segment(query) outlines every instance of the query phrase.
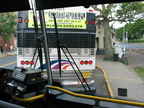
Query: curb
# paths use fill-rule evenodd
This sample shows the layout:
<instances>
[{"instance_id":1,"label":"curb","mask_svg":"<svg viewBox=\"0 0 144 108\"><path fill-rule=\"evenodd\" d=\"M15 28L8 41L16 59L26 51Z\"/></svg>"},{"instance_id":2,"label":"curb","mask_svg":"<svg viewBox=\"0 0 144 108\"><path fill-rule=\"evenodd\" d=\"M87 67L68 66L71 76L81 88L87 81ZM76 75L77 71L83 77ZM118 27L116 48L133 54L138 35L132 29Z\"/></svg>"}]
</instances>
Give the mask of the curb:
<instances>
[{"instance_id":1,"label":"curb","mask_svg":"<svg viewBox=\"0 0 144 108\"><path fill-rule=\"evenodd\" d=\"M144 51L144 49L130 49L127 51Z\"/></svg>"},{"instance_id":2,"label":"curb","mask_svg":"<svg viewBox=\"0 0 144 108\"><path fill-rule=\"evenodd\" d=\"M13 54L4 54L0 55L0 58L10 56L17 55L15 53Z\"/></svg>"},{"instance_id":3,"label":"curb","mask_svg":"<svg viewBox=\"0 0 144 108\"><path fill-rule=\"evenodd\" d=\"M127 68L134 73L140 78L142 79L139 74L136 73L133 69L126 65Z\"/></svg>"},{"instance_id":4,"label":"curb","mask_svg":"<svg viewBox=\"0 0 144 108\"><path fill-rule=\"evenodd\" d=\"M115 96L111 86L107 75L106 74L105 70L101 67L97 65L95 66L100 69L104 75L105 80L107 85L108 90L110 94L111 99L112 98L115 98Z\"/></svg>"},{"instance_id":5,"label":"curb","mask_svg":"<svg viewBox=\"0 0 144 108\"><path fill-rule=\"evenodd\" d=\"M0 58L8 56L6 55L0 55Z\"/></svg>"}]
</instances>

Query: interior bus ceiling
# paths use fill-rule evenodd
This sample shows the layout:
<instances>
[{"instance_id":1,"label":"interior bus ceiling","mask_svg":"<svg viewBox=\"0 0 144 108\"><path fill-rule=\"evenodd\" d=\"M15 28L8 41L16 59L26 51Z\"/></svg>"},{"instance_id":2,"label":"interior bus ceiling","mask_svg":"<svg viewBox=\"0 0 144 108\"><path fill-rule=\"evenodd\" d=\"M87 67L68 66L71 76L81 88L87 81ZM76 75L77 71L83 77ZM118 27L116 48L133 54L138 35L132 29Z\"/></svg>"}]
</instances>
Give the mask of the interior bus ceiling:
<instances>
[{"instance_id":1,"label":"interior bus ceiling","mask_svg":"<svg viewBox=\"0 0 144 108\"><path fill-rule=\"evenodd\" d=\"M36 5L38 10L43 9L58 8L66 7L77 6L85 6L85 7L89 6L93 4L98 4L113 3L129 2L136 1L144 1L142 0L34 0L36 1ZM30 8L28 0L1 0L0 5L0 11L1 13L4 12L18 11L25 10L30 10Z\"/></svg>"}]
</instances>

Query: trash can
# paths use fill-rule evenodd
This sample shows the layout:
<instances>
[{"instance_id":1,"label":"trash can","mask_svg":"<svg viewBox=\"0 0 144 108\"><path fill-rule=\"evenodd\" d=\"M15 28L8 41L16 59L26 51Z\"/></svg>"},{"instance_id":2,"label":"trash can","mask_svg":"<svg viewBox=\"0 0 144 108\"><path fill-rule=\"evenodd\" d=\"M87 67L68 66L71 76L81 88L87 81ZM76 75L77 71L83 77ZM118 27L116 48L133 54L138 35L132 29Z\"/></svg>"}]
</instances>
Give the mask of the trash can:
<instances>
[{"instance_id":1,"label":"trash can","mask_svg":"<svg viewBox=\"0 0 144 108\"><path fill-rule=\"evenodd\" d=\"M114 53L113 56L113 61L118 61L118 53Z\"/></svg>"}]
</instances>

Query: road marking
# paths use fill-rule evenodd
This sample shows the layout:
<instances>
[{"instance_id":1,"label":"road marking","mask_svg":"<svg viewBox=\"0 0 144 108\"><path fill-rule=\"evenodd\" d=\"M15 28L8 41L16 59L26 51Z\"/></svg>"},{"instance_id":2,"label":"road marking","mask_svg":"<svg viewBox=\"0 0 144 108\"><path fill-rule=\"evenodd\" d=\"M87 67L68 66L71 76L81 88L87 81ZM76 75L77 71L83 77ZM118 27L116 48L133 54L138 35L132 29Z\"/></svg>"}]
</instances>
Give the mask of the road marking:
<instances>
[{"instance_id":1,"label":"road marking","mask_svg":"<svg viewBox=\"0 0 144 108\"><path fill-rule=\"evenodd\" d=\"M3 67L16 63L18 62L16 61L6 64L0 66L0 68Z\"/></svg>"},{"instance_id":2,"label":"road marking","mask_svg":"<svg viewBox=\"0 0 144 108\"><path fill-rule=\"evenodd\" d=\"M144 54L144 50L143 52L141 51L133 51L141 54Z\"/></svg>"},{"instance_id":3,"label":"road marking","mask_svg":"<svg viewBox=\"0 0 144 108\"><path fill-rule=\"evenodd\" d=\"M7 55L1 55L0 58L5 57L7 57Z\"/></svg>"}]
</instances>

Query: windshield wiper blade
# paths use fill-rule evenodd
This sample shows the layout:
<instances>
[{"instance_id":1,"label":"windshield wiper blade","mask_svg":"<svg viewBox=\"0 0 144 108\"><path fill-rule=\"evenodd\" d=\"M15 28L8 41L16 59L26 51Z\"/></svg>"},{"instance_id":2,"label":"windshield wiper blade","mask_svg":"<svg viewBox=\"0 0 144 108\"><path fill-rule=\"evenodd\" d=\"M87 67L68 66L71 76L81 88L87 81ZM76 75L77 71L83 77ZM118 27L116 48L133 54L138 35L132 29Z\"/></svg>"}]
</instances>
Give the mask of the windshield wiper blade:
<instances>
[{"instance_id":1,"label":"windshield wiper blade","mask_svg":"<svg viewBox=\"0 0 144 108\"><path fill-rule=\"evenodd\" d=\"M54 19L55 31L56 36L57 50L58 56L59 68L59 72L61 78L61 50L60 46L61 48L60 44L58 32L56 18L54 12L53 15Z\"/></svg>"}]
</instances>

